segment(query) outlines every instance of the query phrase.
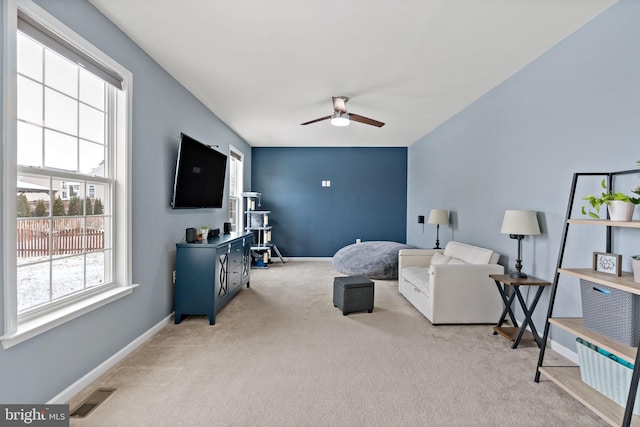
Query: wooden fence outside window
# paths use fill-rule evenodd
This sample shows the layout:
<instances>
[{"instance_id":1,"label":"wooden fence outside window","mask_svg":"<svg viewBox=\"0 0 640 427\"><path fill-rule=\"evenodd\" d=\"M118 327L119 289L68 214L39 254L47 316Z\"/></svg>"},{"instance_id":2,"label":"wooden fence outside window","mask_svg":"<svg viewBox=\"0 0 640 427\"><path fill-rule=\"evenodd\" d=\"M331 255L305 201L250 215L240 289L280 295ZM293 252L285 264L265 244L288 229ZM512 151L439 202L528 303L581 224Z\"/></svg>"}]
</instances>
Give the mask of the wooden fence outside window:
<instances>
[{"instance_id":1,"label":"wooden fence outside window","mask_svg":"<svg viewBox=\"0 0 640 427\"><path fill-rule=\"evenodd\" d=\"M104 249L104 217L89 217L39 218L20 218L17 222L17 257L31 257L55 255L68 255Z\"/></svg>"}]
</instances>

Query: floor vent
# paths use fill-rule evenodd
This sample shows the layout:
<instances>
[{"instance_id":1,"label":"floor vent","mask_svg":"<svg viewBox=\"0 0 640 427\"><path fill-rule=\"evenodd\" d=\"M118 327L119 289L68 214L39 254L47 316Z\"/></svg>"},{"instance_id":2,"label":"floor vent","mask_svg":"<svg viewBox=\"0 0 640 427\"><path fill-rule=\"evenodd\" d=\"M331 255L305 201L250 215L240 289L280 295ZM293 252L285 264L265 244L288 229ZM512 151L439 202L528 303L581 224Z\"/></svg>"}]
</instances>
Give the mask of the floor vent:
<instances>
[{"instance_id":1,"label":"floor vent","mask_svg":"<svg viewBox=\"0 0 640 427\"><path fill-rule=\"evenodd\" d=\"M71 412L70 417L83 418L89 415L92 411L106 400L112 393L116 391L116 388L100 388L95 391L84 401L77 407Z\"/></svg>"}]
</instances>

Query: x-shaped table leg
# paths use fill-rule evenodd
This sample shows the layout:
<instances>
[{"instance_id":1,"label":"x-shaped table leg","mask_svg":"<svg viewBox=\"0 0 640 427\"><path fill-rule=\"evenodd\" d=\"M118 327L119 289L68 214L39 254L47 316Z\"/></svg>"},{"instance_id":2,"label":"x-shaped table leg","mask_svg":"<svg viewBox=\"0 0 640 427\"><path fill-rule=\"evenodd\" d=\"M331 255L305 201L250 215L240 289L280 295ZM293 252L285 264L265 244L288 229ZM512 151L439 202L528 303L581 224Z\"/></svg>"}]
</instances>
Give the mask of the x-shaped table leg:
<instances>
[{"instance_id":1,"label":"x-shaped table leg","mask_svg":"<svg viewBox=\"0 0 640 427\"><path fill-rule=\"evenodd\" d=\"M508 298L505 291L506 287L504 289L498 280L494 280L498 289L503 302L505 308L502 313L496 326L499 327L503 324L508 314L514 327L518 327L518 325L514 315L511 309L511 306L516 296L515 292L511 294ZM493 335L498 334L494 330Z\"/></svg>"},{"instance_id":2,"label":"x-shaped table leg","mask_svg":"<svg viewBox=\"0 0 640 427\"><path fill-rule=\"evenodd\" d=\"M515 340L512 346L515 349L518 345L523 335L527 325L529 325L532 334L539 348L542 344L541 339L538 334L534 324L531 318L533 312L539 300L544 289L541 285L535 295L533 302L529 308L526 307L526 303L519 289L519 286L513 286L515 291L514 293L517 297L525 316L525 318L519 330Z\"/></svg>"}]
</instances>

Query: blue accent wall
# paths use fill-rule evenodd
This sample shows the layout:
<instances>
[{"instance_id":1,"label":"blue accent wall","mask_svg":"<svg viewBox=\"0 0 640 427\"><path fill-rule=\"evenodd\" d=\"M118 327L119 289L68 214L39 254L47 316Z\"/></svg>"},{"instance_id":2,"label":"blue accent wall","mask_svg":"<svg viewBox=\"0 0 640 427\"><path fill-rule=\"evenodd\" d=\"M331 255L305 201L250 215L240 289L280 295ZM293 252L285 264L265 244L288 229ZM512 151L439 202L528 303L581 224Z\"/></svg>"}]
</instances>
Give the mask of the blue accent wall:
<instances>
[{"instance_id":1,"label":"blue accent wall","mask_svg":"<svg viewBox=\"0 0 640 427\"><path fill-rule=\"evenodd\" d=\"M633 170L640 154L640 1L621 0L461 112L409 147L408 178L408 243L428 248L436 237L433 227L423 228L412 219L434 207L451 210L452 225L441 227L441 245L454 240L491 248L502 254L501 263L513 271L517 252L517 242L499 233L505 209L530 209L538 212L542 235L524 238L522 249L523 271L547 281L553 281L573 173ZM605 251L605 229L591 226L571 225L563 266L590 268L593 251ZM582 316L581 301L578 280L561 276L554 314L558 316ZM640 253L640 230L631 229L615 234L613 252L623 254L623 270L631 272L630 255ZM580 219L581 196L600 191L600 177L579 185L574 213ZM546 289L534 314L537 330L543 331L550 289ZM576 338L552 327L551 338L573 351ZM640 171L617 183L616 190L628 193L640 183ZM640 209L636 207L635 219L640 219Z\"/></svg>"},{"instance_id":2,"label":"blue accent wall","mask_svg":"<svg viewBox=\"0 0 640 427\"><path fill-rule=\"evenodd\" d=\"M406 230L407 148L305 148L253 147L252 152L252 191L263 192L262 209L270 210L269 223L273 226L272 239L285 257L331 257L336 251L360 238L364 241L381 240L405 242ZM322 187L321 182L328 180L332 183L330 187Z\"/></svg>"}]
</instances>

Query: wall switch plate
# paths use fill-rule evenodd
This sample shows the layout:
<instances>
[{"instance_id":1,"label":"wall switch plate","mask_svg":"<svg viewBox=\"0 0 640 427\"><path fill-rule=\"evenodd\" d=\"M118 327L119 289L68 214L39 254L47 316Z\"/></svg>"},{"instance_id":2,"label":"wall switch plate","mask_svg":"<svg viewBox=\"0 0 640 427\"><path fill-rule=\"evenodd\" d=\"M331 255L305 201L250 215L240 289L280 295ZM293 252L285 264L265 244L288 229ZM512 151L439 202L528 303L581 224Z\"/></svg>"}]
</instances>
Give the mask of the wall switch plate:
<instances>
[{"instance_id":1,"label":"wall switch plate","mask_svg":"<svg viewBox=\"0 0 640 427\"><path fill-rule=\"evenodd\" d=\"M419 215L418 218L418 223L420 224L424 224L425 219L424 215Z\"/></svg>"}]
</instances>

